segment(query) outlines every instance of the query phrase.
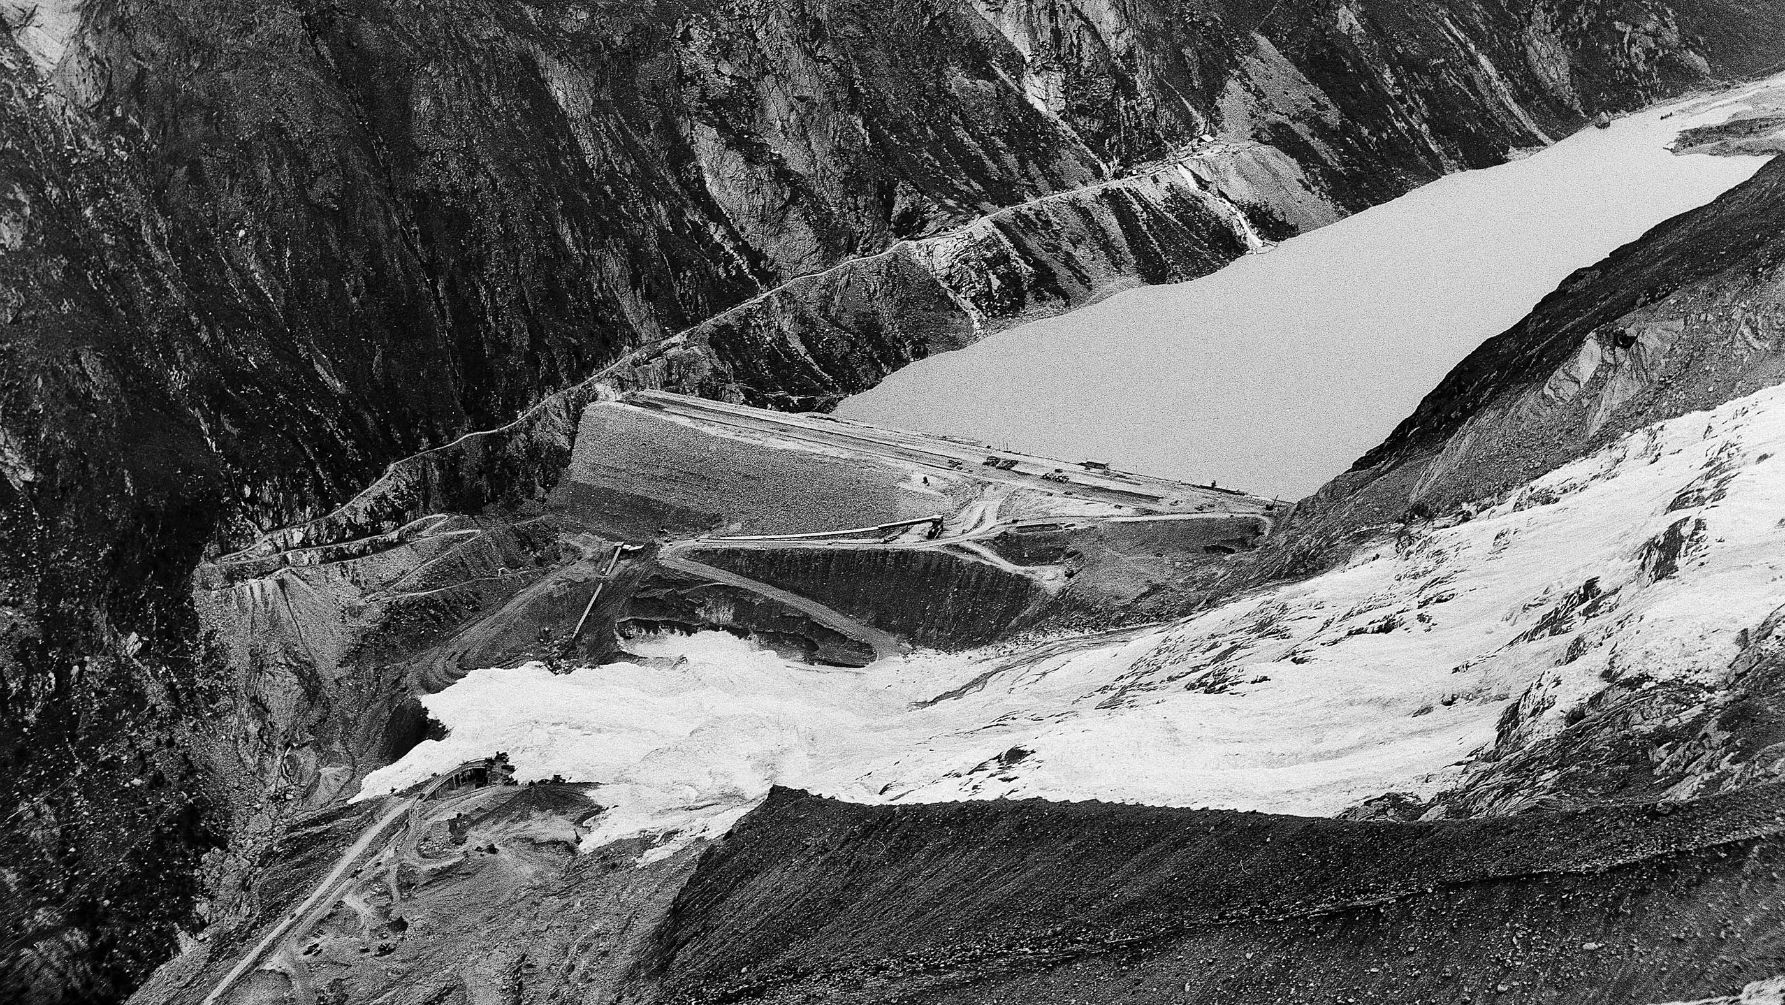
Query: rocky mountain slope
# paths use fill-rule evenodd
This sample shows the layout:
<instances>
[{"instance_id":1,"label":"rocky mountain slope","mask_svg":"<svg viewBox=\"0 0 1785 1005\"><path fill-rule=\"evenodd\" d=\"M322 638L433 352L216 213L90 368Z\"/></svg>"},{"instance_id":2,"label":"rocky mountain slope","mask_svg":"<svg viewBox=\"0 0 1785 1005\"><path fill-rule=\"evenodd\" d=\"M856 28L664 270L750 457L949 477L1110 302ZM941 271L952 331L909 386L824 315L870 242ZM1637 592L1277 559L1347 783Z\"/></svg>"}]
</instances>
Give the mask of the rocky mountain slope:
<instances>
[{"instance_id":1,"label":"rocky mountain slope","mask_svg":"<svg viewBox=\"0 0 1785 1005\"><path fill-rule=\"evenodd\" d=\"M1369 823L1204 810L1027 800L868 808L779 788L722 841L640 860L636 841L577 855L572 846L592 810L576 786L483 789L425 804L414 825L365 859L337 904L316 912L224 1001L538 1002L573 999L622 1002L865 1001L963 1002L1109 999L1122 1002L1571 1001L1616 1003L1702 1000L1761 984L1778 971L1779 794L1773 785L1670 809L1633 806L1446 823ZM261 875L265 925L280 921L374 810L316 818ZM253 940L254 930L195 947L157 974L136 1000L153 1004L203 1001Z\"/></svg>"},{"instance_id":2,"label":"rocky mountain slope","mask_svg":"<svg viewBox=\"0 0 1785 1005\"><path fill-rule=\"evenodd\" d=\"M1767 789L1664 816L1639 807L1439 825L1361 824L1209 811L1030 802L863 809L781 790L703 859L658 933L655 958L639 969L662 983L655 1000L864 1001L1016 1002L1090 996L1121 1002L1283 1002L1420 1000L1638 1002L1742 985L1776 966L1769 872L1779 853L1774 792ZM796 836L815 850L790 860L777 844ZM975 877L970 889L936 880L939 876Z\"/></svg>"},{"instance_id":3,"label":"rocky mountain slope","mask_svg":"<svg viewBox=\"0 0 1785 1005\"><path fill-rule=\"evenodd\" d=\"M1708 78L1753 74L1768 66L1785 24L1773 3L1447 3L1163 6L897 4L649 6L94 1L0 6L0 364L0 566L6 621L0 688L5 936L0 987L23 1001L116 999L169 951L205 887L210 918L232 917L231 878L292 812L267 794L345 766L331 732L364 732L352 746L392 757L420 734L404 678L440 623L466 616L442 597L391 650L352 653L374 681L342 680L315 638L280 638L281 659L243 662L250 640L209 635L190 580L200 561L331 511L396 459L496 424L644 346L626 379L771 404L821 405L916 357L1130 282L1184 278L1216 267L1248 247L1553 137L1602 109L1629 107ZM514 440L516 455L410 493L421 514L523 499L560 469L577 406L558 399L522 424L564 436ZM548 532L456 556L460 572L552 567L571 545ZM261 610L291 609L293 599L268 590Z\"/></svg>"}]
</instances>

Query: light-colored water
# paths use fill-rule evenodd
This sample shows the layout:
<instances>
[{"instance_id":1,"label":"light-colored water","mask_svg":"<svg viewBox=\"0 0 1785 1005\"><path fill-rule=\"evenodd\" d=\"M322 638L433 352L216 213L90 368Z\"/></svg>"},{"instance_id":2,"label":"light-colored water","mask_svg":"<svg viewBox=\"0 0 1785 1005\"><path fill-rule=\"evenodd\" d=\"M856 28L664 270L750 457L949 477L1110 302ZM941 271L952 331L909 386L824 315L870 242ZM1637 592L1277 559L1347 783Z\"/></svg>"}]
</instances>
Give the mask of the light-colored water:
<instances>
[{"instance_id":1,"label":"light-colored water","mask_svg":"<svg viewBox=\"0 0 1785 1005\"><path fill-rule=\"evenodd\" d=\"M842 402L838 415L888 426L973 437L992 444L1072 460L1096 457L1132 470L1295 498L1310 492L1381 440L1453 366L1481 341L1510 327L1571 271L1597 261L1658 223L1710 200L1758 171L1763 159L1673 155L1664 148L1682 127L1723 121L1763 84L1721 97L1654 108L1600 129L1589 128L1526 159L1438 180L1400 199L1302 236L1194 282L1131 290L1062 317L1036 322L907 367L875 389Z\"/></svg>"}]
</instances>

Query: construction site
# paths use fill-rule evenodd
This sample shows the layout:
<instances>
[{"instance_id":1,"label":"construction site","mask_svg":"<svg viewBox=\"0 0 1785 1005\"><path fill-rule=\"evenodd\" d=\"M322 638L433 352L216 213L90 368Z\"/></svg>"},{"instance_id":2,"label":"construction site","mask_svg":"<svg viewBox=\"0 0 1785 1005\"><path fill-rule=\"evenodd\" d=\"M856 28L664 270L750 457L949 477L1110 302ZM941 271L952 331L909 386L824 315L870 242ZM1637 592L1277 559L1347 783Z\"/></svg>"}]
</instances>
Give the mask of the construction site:
<instances>
[{"instance_id":1,"label":"construction site","mask_svg":"<svg viewBox=\"0 0 1785 1005\"><path fill-rule=\"evenodd\" d=\"M194 601L205 624L231 645L230 658L256 670L260 702L297 707L305 680L335 681L328 704L284 729L244 738L244 755L285 777L275 797L295 813L354 793L366 773L420 742L428 726L420 701L479 669L541 661L563 669L626 659L633 638L721 630L811 666L858 667L917 648L956 652L1000 640L1032 640L1157 624L1198 608L1237 555L1256 546L1286 514L1276 502L1222 487L1191 485L1114 470L1096 459L1058 460L809 414L787 414L657 392L601 390L574 410L524 426L466 438L405 462L340 510L307 524L270 530L242 551L213 558L198 569ZM486 483L510 492L499 502L474 505L451 493ZM541 472L536 482L520 473L517 456Z\"/></svg>"},{"instance_id":2,"label":"construction site","mask_svg":"<svg viewBox=\"0 0 1785 1005\"><path fill-rule=\"evenodd\" d=\"M967 440L899 431L815 414L786 414L655 391L641 391L587 407L559 496L567 515L616 538L652 542L658 566L705 584L692 592L727 587L774 600L859 643L850 664L919 646L952 649L981 645L1040 613L1088 571L1081 594L1110 594L1111 606L1132 600L1158 581L1182 582L1184 566L1205 564L1253 546L1274 526L1278 503L1231 489L1186 484L1112 469L1095 459L1072 462L995 449ZM619 613L620 627L652 620L637 610Z\"/></svg>"}]
</instances>

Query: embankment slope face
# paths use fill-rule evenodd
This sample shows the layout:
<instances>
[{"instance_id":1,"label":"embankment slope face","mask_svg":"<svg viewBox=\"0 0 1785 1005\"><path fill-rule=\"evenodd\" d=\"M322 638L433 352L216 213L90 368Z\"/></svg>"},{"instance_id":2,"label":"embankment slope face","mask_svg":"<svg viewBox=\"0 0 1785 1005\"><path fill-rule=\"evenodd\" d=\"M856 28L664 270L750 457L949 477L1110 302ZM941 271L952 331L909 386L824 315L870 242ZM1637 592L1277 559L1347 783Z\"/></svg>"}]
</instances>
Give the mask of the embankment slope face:
<instances>
[{"instance_id":1,"label":"embankment slope face","mask_svg":"<svg viewBox=\"0 0 1785 1005\"><path fill-rule=\"evenodd\" d=\"M1664 1001L1727 993L1785 966L1778 941L1781 802L1771 786L1734 796L1671 808L1611 807L1570 814L1434 824L1384 824L1089 803L1003 802L869 808L780 789L704 857L659 933L655 974L662 1001L879 1001L936 1002L1066 1000L1233 1002L1564 1000L1586 1002Z\"/></svg>"},{"instance_id":2,"label":"embankment slope face","mask_svg":"<svg viewBox=\"0 0 1785 1005\"><path fill-rule=\"evenodd\" d=\"M952 505L940 492L926 491L912 473L817 450L777 449L708 432L617 401L586 408L565 479L566 506L596 524L606 515L617 533L646 540L667 528L679 534L706 533L769 535L868 527L941 513Z\"/></svg>"}]
</instances>

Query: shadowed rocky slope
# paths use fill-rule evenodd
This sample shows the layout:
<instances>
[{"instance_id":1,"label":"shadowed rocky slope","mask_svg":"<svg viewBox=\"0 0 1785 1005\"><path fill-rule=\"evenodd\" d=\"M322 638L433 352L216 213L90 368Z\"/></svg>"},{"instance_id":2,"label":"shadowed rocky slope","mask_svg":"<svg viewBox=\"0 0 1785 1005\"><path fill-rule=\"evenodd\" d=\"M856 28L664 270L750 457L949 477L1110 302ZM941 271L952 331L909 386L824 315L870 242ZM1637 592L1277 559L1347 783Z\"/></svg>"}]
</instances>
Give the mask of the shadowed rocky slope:
<instances>
[{"instance_id":1,"label":"shadowed rocky slope","mask_svg":"<svg viewBox=\"0 0 1785 1005\"><path fill-rule=\"evenodd\" d=\"M1021 1002L1094 999L1120 1002L1543 1001L1634 1003L1693 1000L1733 992L1785 969L1780 926L1781 804L1776 786L1694 803L1424 824L1365 823L1253 813L1027 800L868 808L779 788L725 837L641 862L632 840L578 856L570 845L598 810L600 790L545 785L449 799L396 843L395 859L354 879L350 896L299 939L300 953L236 986L250 1000L512 1001L721 1002ZM192 950L158 973L137 1000L154 1005L199 1002L264 926L277 923L375 813L363 803L356 812L320 813L297 826L257 874L252 925Z\"/></svg>"},{"instance_id":2,"label":"shadowed rocky slope","mask_svg":"<svg viewBox=\"0 0 1785 1005\"><path fill-rule=\"evenodd\" d=\"M657 1000L686 1001L1028 1001L1091 997L1120 1002L1257 1002L1491 1000L1636 1002L1699 998L1772 975L1785 963L1777 940L1778 792L1768 787L1666 811L1635 807L1442 824L1362 824L1256 814L1030 801L867 808L780 790L704 857L658 933Z\"/></svg>"},{"instance_id":3,"label":"shadowed rocky slope","mask_svg":"<svg viewBox=\"0 0 1785 1005\"><path fill-rule=\"evenodd\" d=\"M1015 4L993 12L947 2L803 5L161 2L90 0L52 48L13 4L0 55L0 562L5 624L0 660L5 860L0 989L30 1001L114 999L171 949L175 924L192 924L200 853L230 834L276 835L283 810L263 798L289 764L339 769L334 746L286 729L311 715L392 753L378 678L411 652L367 656L374 680L343 702L309 639L274 639L280 658L243 664L244 640L205 637L189 586L198 561L339 506L394 460L500 423L641 346L656 345L624 379L773 404L822 405L917 357L1129 282L1188 278L1234 257L1256 236L1277 237L1561 133L1601 109L1630 107L1699 81L1763 70L1785 29L1776 4L1455 2L1104 8ZM579 408L558 399L533 412L493 467L459 449L410 464L425 474L338 540L391 531L414 517L523 501L556 479ZM511 569L536 549L525 543L466 561L471 571ZM243 859L211 855L212 891Z\"/></svg>"}]
</instances>

